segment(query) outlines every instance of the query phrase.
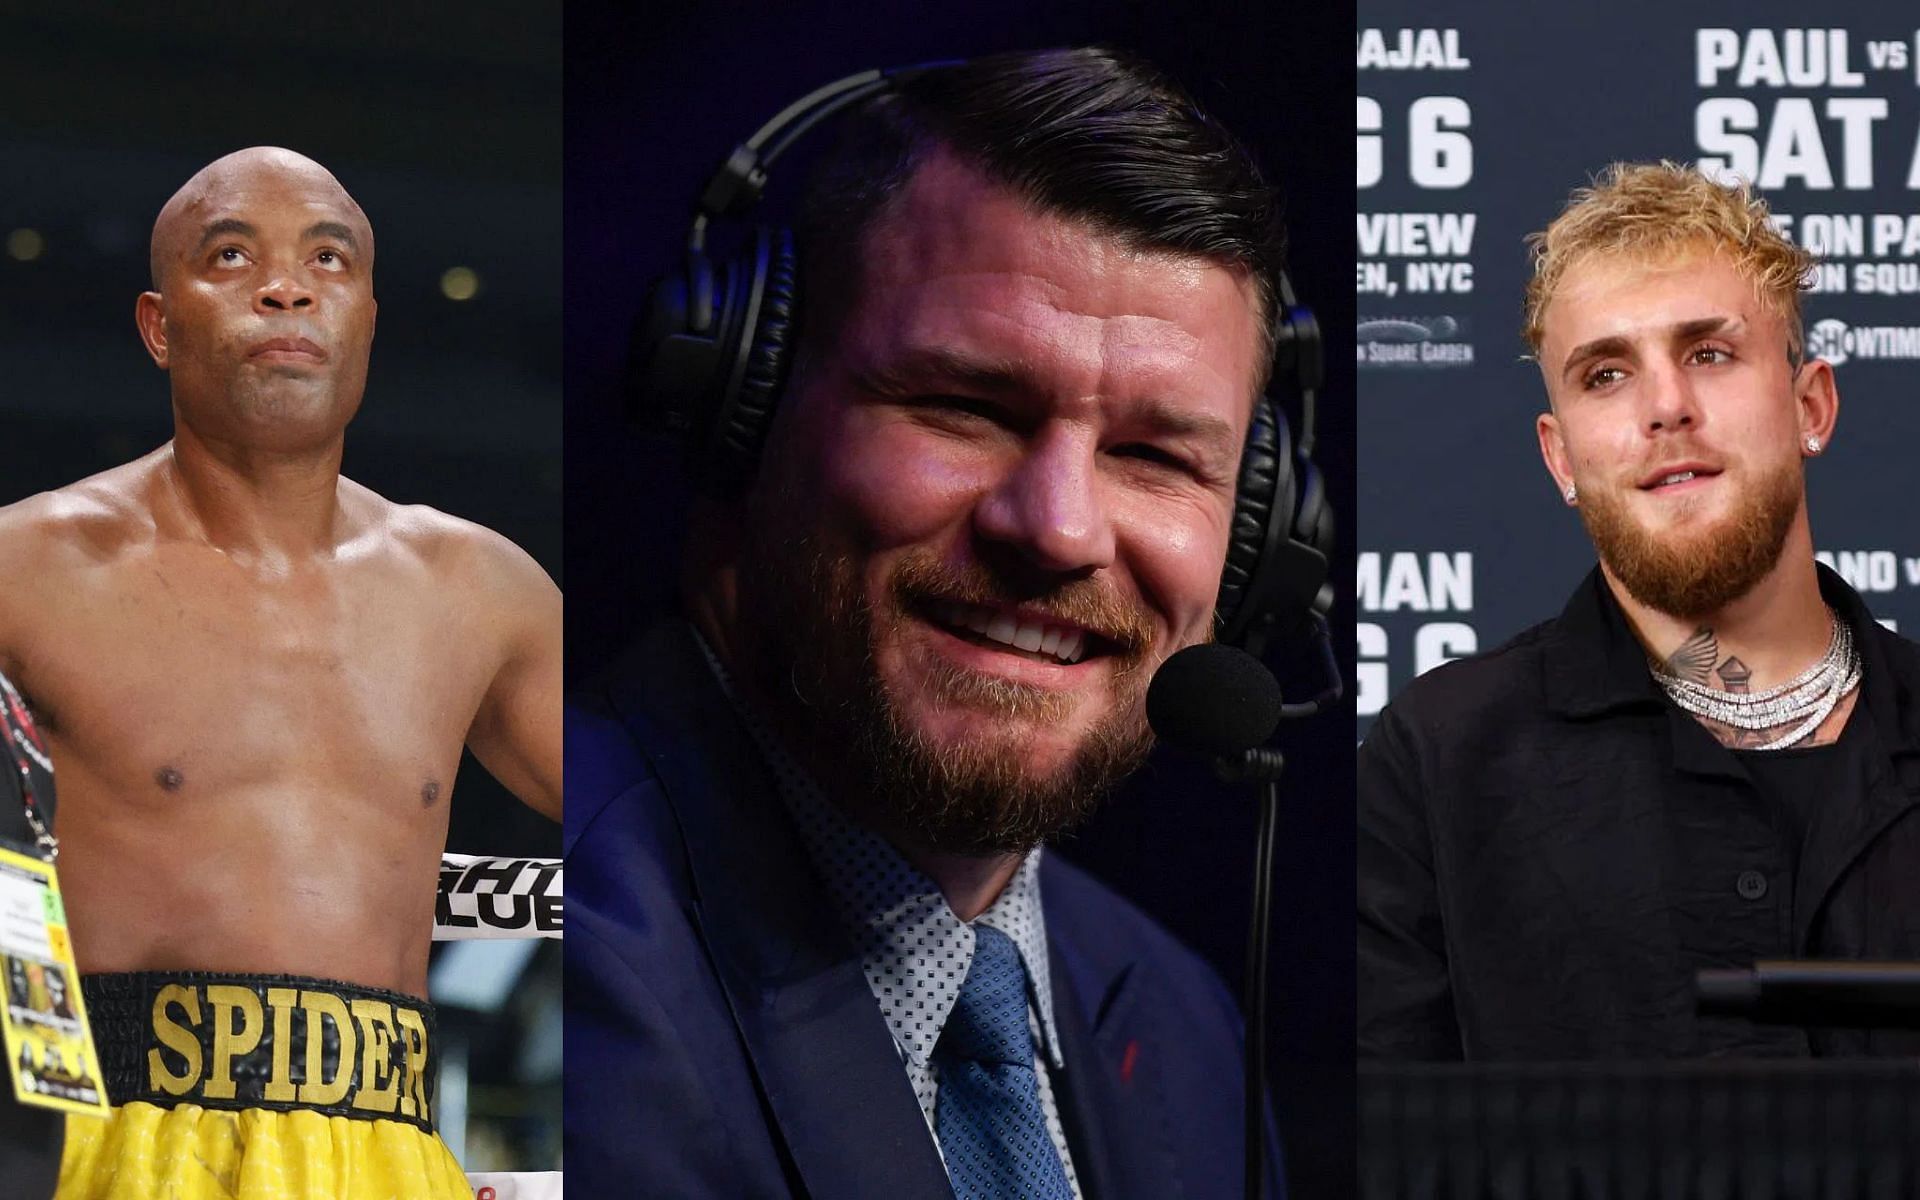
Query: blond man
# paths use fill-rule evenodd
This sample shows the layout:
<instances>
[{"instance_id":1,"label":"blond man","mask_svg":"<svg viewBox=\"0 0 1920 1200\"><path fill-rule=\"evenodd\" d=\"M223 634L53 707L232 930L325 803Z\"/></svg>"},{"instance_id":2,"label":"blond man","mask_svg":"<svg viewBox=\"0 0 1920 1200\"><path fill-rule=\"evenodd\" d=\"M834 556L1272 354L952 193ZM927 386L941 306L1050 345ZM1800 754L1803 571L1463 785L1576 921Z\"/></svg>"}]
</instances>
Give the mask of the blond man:
<instances>
[{"instance_id":1,"label":"blond man","mask_svg":"<svg viewBox=\"0 0 1920 1200\"><path fill-rule=\"evenodd\" d=\"M1525 1059L1914 1053L1916 1035L1767 1025L1696 1012L1694 972L1780 958L1920 958L1920 648L1878 627L1856 593L1815 562L1804 467L1832 444L1839 404L1831 366L1805 357L1798 295L1811 260L1773 228L1761 199L1675 164L1613 166L1536 236L1524 327L1547 389L1537 438L1559 502L1577 509L1599 558L1562 613L1492 652L1423 675L1379 718L1360 753L1360 1047L1370 1057Z\"/></svg>"}]
</instances>

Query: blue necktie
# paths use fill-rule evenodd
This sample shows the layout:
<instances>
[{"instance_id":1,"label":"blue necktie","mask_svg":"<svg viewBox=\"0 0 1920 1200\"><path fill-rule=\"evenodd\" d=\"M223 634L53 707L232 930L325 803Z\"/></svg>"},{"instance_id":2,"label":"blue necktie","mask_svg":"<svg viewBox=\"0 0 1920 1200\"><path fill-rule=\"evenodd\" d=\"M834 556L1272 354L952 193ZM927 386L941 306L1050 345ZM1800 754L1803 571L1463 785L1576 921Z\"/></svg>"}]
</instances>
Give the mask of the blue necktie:
<instances>
[{"instance_id":1,"label":"blue necktie","mask_svg":"<svg viewBox=\"0 0 1920 1200\"><path fill-rule=\"evenodd\" d=\"M956 1003L942 1031L934 1056L940 1068L935 1128L957 1200L1073 1200L1065 1171L1048 1130L1038 1094L1023 965L1014 944L1002 931L977 924L974 956Z\"/></svg>"}]
</instances>

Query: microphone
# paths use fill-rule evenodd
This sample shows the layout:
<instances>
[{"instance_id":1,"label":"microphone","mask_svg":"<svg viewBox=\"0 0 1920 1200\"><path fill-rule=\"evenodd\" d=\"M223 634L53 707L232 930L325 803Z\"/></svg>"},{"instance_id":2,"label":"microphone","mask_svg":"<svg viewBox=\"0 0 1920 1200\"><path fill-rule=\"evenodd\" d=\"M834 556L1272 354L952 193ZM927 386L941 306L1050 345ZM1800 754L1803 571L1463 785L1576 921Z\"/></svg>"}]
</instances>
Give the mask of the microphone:
<instances>
[{"instance_id":1,"label":"microphone","mask_svg":"<svg viewBox=\"0 0 1920 1200\"><path fill-rule=\"evenodd\" d=\"M1852 961L1810 961L1770 960L1756 962L1751 969L1703 969L1696 973L1697 1005L1700 1014L1744 1016L1758 1023L1846 1027L1920 1029L1920 963Z\"/></svg>"},{"instance_id":2,"label":"microphone","mask_svg":"<svg viewBox=\"0 0 1920 1200\"><path fill-rule=\"evenodd\" d=\"M1288 713L1278 681L1258 658L1233 646L1210 643L1190 646L1168 657L1150 681L1146 699L1147 720L1157 737L1171 745L1206 758L1223 781L1256 780L1263 782L1256 837L1243 1012L1245 1028L1243 1071L1244 1194L1251 1200L1266 1195L1266 1122L1265 1117L1267 966L1279 776L1285 762L1280 752L1262 745Z\"/></svg>"},{"instance_id":3,"label":"microphone","mask_svg":"<svg viewBox=\"0 0 1920 1200\"><path fill-rule=\"evenodd\" d=\"M1146 695L1146 714L1156 737L1180 749L1211 759L1238 757L1263 744L1278 726L1284 705L1278 680L1256 657L1234 647L1216 642L1190 646L1170 656L1155 673Z\"/></svg>"}]
</instances>

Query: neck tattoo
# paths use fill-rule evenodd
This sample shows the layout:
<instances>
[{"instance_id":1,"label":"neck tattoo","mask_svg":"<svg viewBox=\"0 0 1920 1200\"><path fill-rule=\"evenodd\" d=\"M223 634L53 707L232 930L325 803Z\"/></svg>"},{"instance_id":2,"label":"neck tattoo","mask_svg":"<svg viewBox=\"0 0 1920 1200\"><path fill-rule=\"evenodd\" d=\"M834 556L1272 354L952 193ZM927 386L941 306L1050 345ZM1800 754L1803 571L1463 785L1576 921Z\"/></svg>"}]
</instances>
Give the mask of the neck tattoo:
<instances>
[{"instance_id":1,"label":"neck tattoo","mask_svg":"<svg viewBox=\"0 0 1920 1200\"><path fill-rule=\"evenodd\" d=\"M1710 687L1704 681L1716 650L1710 630L1702 629L1665 662L1649 663L1654 678L1676 705L1695 716L1743 732L1769 731L1789 726L1782 735L1748 748L1771 750L1792 747L1810 737L1845 697L1859 687L1862 661L1849 627L1829 609L1831 637L1825 654L1807 670L1779 686L1759 692L1748 692L1749 669L1732 657L1717 671L1726 689Z\"/></svg>"}]
</instances>

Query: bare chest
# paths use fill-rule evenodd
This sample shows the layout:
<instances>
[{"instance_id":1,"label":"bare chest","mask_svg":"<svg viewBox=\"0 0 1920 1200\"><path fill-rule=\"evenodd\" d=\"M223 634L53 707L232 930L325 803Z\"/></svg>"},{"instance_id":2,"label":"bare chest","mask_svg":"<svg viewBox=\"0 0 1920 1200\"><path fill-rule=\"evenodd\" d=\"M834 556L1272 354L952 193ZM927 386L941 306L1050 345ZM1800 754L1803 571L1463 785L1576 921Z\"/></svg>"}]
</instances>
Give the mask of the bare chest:
<instances>
[{"instance_id":1,"label":"bare chest","mask_svg":"<svg viewBox=\"0 0 1920 1200\"><path fill-rule=\"evenodd\" d=\"M392 562L348 563L269 576L238 570L203 551L155 552L78 572L30 614L18 655L23 685L45 719L56 750L94 781L119 788L191 775L197 782L268 783L289 777L314 783L355 772L444 767L447 780L491 672L487 641L455 597L444 596L429 573Z\"/></svg>"}]
</instances>

